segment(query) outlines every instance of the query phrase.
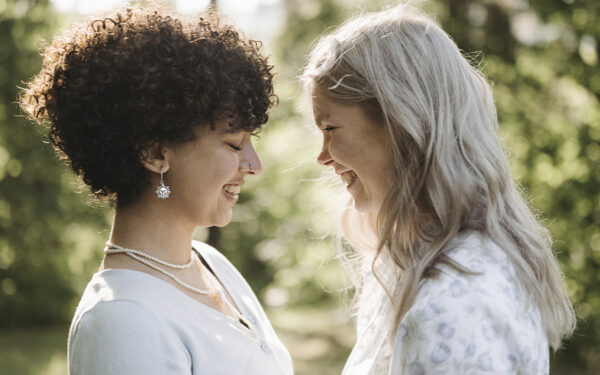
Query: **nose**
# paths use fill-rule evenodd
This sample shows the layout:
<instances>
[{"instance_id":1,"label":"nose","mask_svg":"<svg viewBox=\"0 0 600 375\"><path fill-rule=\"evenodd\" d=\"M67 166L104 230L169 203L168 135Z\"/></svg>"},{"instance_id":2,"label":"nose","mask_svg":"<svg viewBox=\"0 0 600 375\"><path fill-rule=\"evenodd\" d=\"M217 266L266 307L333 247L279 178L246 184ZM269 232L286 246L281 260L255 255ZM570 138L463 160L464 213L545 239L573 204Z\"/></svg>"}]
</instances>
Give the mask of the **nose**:
<instances>
[{"instance_id":1,"label":"nose","mask_svg":"<svg viewBox=\"0 0 600 375\"><path fill-rule=\"evenodd\" d=\"M244 173L253 175L258 174L262 172L262 163L260 158L251 142L248 142L248 145L242 149L243 156L240 162L240 171Z\"/></svg>"},{"instance_id":2,"label":"nose","mask_svg":"<svg viewBox=\"0 0 600 375\"><path fill-rule=\"evenodd\" d=\"M321 151L318 156L317 158L317 162L322 165L324 166L328 166L332 164L333 160L329 152L326 142L324 140L323 145Z\"/></svg>"}]
</instances>

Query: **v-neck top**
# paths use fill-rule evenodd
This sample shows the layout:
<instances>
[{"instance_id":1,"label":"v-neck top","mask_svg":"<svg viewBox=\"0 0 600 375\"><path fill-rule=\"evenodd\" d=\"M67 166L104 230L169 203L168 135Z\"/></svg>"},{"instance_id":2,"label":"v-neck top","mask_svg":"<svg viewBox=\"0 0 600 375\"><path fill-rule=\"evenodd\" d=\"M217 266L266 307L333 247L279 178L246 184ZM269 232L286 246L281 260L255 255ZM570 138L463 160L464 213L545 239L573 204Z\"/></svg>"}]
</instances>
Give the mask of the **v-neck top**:
<instances>
[{"instance_id":1,"label":"v-neck top","mask_svg":"<svg viewBox=\"0 0 600 375\"><path fill-rule=\"evenodd\" d=\"M83 294L74 316L69 333L68 354L70 374L110 375L199 374L223 375L240 374L285 375L294 374L290 355L276 335L263 309L246 281L230 262L215 249L199 241L193 241L192 245L220 281L253 329L252 331L233 318L207 306L190 297L168 282L146 273L127 269L108 269L94 274Z\"/></svg>"}]
</instances>

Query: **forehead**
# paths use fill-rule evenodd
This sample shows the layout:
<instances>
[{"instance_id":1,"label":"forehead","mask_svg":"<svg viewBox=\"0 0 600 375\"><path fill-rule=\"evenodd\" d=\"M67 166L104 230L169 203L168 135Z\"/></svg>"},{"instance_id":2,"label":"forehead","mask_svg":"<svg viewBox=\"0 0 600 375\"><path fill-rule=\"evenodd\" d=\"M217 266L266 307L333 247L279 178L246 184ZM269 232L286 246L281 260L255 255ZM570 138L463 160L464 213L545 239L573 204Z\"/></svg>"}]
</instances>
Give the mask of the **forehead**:
<instances>
[{"instance_id":1,"label":"forehead","mask_svg":"<svg viewBox=\"0 0 600 375\"><path fill-rule=\"evenodd\" d=\"M238 113L234 113L230 111L224 111L218 115L208 127L215 133L222 135L230 134L243 133L255 134L259 133L264 125L263 123L245 122L245 117Z\"/></svg>"},{"instance_id":2,"label":"forehead","mask_svg":"<svg viewBox=\"0 0 600 375\"><path fill-rule=\"evenodd\" d=\"M237 133L246 131L242 125L241 126L240 120L233 116L222 115L216 118L213 123L204 123L197 127L196 135L208 135L206 134L223 135Z\"/></svg>"},{"instance_id":3,"label":"forehead","mask_svg":"<svg viewBox=\"0 0 600 375\"><path fill-rule=\"evenodd\" d=\"M332 98L328 95L324 94L323 90L316 88L312 94L312 104L314 120L317 125L321 125L322 123L327 121L338 122L354 122L358 117L362 119L368 119L373 122L364 103L356 102L344 102Z\"/></svg>"},{"instance_id":4,"label":"forehead","mask_svg":"<svg viewBox=\"0 0 600 375\"><path fill-rule=\"evenodd\" d=\"M202 144L206 142L219 141L221 138L226 137L230 134L234 135L245 131L239 127L235 126L231 126L229 122L222 120L216 120L213 125L204 123L199 125L195 127L193 139L191 139L192 143L198 144Z\"/></svg>"},{"instance_id":5,"label":"forehead","mask_svg":"<svg viewBox=\"0 0 600 375\"><path fill-rule=\"evenodd\" d=\"M313 115L317 124L318 125L324 121L328 120L332 117L338 117L343 116L347 109L348 109L354 105L343 104L338 101L336 101L323 93L322 89L316 88L312 94L312 101Z\"/></svg>"}]
</instances>

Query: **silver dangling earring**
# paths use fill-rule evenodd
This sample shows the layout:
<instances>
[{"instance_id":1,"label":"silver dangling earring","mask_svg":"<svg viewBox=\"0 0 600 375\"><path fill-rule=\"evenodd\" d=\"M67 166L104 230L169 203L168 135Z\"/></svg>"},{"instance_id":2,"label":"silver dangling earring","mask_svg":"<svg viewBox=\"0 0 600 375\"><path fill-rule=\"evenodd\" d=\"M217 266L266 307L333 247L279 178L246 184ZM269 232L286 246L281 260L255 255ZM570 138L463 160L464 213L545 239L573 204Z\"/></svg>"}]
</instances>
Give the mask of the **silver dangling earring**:
<instances>
[{"instance_id":1,"label":"silver dangling earring","mask_svg":"<svg viewBox=\"0 0 600 375\"><path fill-rule=\"evenodd\" d=\"M169 187L170 186L165 185L163 179L163 173L161 169L160 176L161 178L160 183L156 189L156 196L161 199L165 199L169 198L171 191Z\"/></svg>"}]
</instances>

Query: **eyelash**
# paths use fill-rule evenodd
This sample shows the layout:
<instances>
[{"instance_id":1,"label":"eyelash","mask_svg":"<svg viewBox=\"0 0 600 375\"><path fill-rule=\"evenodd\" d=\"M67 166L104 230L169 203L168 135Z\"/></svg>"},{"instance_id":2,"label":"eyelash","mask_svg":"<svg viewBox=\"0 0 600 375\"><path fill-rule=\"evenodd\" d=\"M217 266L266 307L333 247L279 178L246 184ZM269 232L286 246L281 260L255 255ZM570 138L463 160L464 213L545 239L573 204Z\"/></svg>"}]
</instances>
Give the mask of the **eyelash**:
<instances>
[{"instance_id":1,"label":"eyelash","mask_svg":"<svg viewBox=\"0 0 600 375\"><path fill-rule=\"evenodd\" d=\"M232 149L236 151L240 151L243 149L240 147L236 146L232 144L228 144L228 146L232 148Z\"/></svg>"},{"instance_id":2,"label":"eyelash","mask_svg":"<svg viewBox=\"0 0 600 375\"><path fill-rule=\"evenodd\" d=\"M322 129L325 132L329 132L335 129L336 129L336 127L330 126L326 126L326 127Z\"/></svg>"}]
</instances>

